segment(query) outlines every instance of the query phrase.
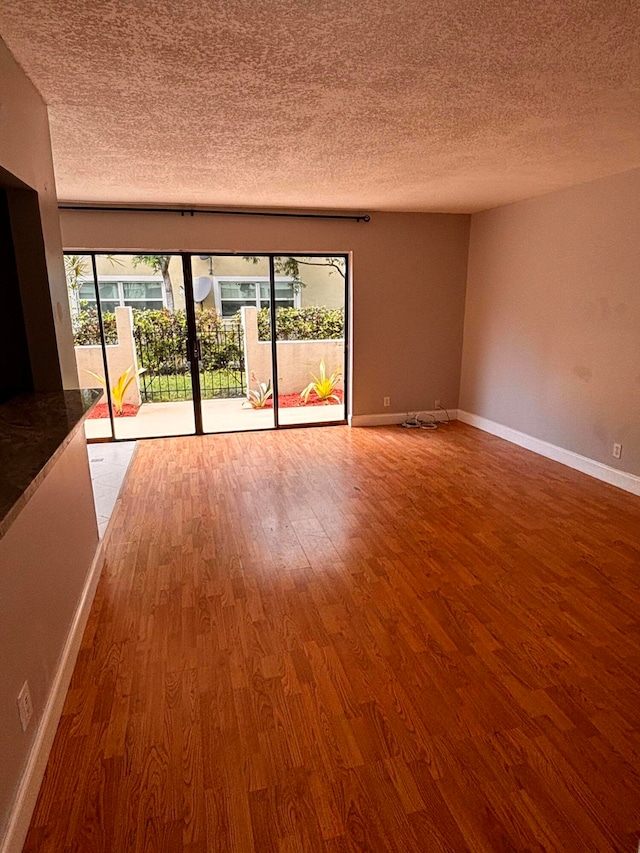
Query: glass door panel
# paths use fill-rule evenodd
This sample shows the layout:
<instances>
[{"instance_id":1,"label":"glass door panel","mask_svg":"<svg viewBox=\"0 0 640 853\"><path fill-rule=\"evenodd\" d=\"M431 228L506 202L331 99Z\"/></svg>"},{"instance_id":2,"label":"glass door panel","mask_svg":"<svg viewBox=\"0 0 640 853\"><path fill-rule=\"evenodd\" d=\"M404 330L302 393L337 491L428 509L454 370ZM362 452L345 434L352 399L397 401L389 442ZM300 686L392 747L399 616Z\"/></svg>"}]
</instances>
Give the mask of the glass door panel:
<instances>
[{"instance_id":1,"label":"glass door panel","mask_svg":"<svg viewBox=\"0 0 640 853\"><path fill-rule=\"evenodd\" d=\"M196 330L199 350L199 375L202 403L203 429L204 433L267 429L275 427L272 388L272 368L271 329L268 311L263 308L263 289L266 284L268 304L269 276L269 259L262 256L243 256L201 255L191 257Z\"/></svg>"},{"instance_id":2,"label":"glass door panel","mask_svg":"<svg viewBox=\"0 0 640 853\"><path fill-rule=\"evenodd\" d=\"M110 386L111 408L104 399L84 426L88 439L133 439L205 432L226 432L345 421L345 326L347 260L346 256L136 255L132 253L75 255L64 254L80 387ZM275 408L273 364L278 364L278 404ZM277 333L274 346L271 321L274 314Z\"/></svg>"},{"instance_id":3,"label":"glass door panel","mask_svg":"<svg viewBox=\"0 0 640 853\"><path fill-rule=\"evenodd\" d=\"M347 265L345 256L278 256L274 257L279 408L279 424L283 426L338 422L346 420L344 377L346 372L345 353L345 318Z\"/></svg>"},{"instance_id":4,"label":"glass door panel","mask_svg":"<svg viewBox=\"0 0 640 853\"><path fill-rule=\"evenodd\" d=\"M105 387L98 377L105 378L104 357L101 339L99 317L93 271L92 255L65 253L64 260L74 343L74 349L78 378L78 387L83 388ZM113 437L111 421L105 394L86 419L84 426L87 439L107 439ZM112 340L114 332L110 329L109 335Z\"/></svg>"},{"instance_id":5,"label":"glass door panel","mask_svg":"<svg viewBox=\"0 0 640 853\"><path fill-rule=\"evenodd\" d=\"M180 255L144 255L117 254L96 256L99 290L106 341L106 353L114 416L115 439L134 439L195 433L192 383L187 347L187 332L182 261Z\"/></svg>"}]
</instances>

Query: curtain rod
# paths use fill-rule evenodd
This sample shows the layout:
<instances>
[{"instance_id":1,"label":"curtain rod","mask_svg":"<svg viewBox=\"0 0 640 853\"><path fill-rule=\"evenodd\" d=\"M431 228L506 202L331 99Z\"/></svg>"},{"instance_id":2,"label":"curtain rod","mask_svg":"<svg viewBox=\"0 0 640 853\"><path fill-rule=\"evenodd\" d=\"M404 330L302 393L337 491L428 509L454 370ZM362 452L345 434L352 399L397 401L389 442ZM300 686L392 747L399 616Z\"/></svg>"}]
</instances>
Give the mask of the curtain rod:
<instances>
[{"instance_id":1,"label":"curtain rod","mask_svg":"<svg viewBox=\"0 0 640 853\"><path fill-rule=\"evenodd\" d=\"M370 214L357 215L277 212L268 212L237 210L226 210L203 208L192 208L188 209L165 207L135 207L100 205L81 205L59 204L59 210L127 212L147 212L178 213L182 216L201 214L236 216L250 216L341 220L346 220L360 222L370 222Z\"/></svg>"}]
</instances>

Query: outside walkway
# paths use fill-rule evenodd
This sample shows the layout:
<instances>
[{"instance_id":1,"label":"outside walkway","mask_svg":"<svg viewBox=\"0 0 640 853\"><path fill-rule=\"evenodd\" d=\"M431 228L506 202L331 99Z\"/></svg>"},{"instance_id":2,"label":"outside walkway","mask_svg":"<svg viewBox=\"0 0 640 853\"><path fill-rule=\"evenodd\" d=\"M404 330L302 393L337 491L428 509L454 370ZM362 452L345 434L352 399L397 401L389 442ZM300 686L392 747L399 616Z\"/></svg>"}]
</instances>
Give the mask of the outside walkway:
<instances>
[{"instance_id":1,"label":"outside walkway","mask_svg":"<svg viewBox=\"0 0 640 853\"><path fill-rule=\"evenodd\" d=\"M163 403L144 403L135 417L115 419L116 439L133 439L187 434L195 432L193 404L189 401ZM273 408L255 409L243 406L246 402L244 398L202 401L204 432L230 432L272 428L274 424ZM340 421L344 416L344 405L331 405L284 408L279 409L280 424L288 425ZM87 439L106 438L111 436L110 422L108 418L85 421L85 427Z\"/></svg>"}]
</instances>

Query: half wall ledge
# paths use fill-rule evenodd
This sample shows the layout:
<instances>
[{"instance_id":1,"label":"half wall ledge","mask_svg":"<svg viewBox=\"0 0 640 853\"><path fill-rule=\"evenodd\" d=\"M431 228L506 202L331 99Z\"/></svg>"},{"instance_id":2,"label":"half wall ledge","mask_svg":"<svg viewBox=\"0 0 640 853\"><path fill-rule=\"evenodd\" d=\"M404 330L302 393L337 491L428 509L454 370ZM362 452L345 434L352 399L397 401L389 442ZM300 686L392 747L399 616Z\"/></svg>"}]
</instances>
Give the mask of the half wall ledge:
<instances>
[{"instance_id":1,"label":"half wall ledge","mask_svg":"<svg viewBox=\"0 0 640 853\"><path fill-rule=\"evenodd\" d=\"M101 389L84 389L39 393L26 393L18 395L0 406L0 468L2 475L0 482L0 538L2 538L81 426L86 416L102 396Z\"/></svg>"}]
</instances>

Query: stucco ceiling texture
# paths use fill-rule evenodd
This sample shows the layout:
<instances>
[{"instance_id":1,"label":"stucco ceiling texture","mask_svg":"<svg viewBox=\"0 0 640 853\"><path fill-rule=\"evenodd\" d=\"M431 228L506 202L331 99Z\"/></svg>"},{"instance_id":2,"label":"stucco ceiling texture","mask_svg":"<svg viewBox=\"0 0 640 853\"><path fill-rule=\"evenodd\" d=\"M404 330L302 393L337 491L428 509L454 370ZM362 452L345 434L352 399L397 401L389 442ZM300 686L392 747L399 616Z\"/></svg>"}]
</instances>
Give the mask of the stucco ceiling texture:
<instances>
[{"instance_id":1,"label":"stucco ceiling texture","mask_svg":"<svg viewBox=\"0 0 640 853\"><path fill-rule=\"evenodd\" d=\"M0 7L0 33L48 103L59 198L82 201L473 212L640 166L640 3L636 0L336 0L226 0L134 0L11 0Z\"/></svg>"}]
</instances>

